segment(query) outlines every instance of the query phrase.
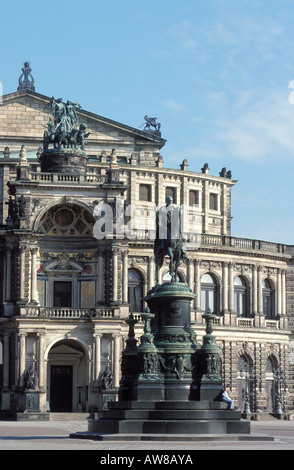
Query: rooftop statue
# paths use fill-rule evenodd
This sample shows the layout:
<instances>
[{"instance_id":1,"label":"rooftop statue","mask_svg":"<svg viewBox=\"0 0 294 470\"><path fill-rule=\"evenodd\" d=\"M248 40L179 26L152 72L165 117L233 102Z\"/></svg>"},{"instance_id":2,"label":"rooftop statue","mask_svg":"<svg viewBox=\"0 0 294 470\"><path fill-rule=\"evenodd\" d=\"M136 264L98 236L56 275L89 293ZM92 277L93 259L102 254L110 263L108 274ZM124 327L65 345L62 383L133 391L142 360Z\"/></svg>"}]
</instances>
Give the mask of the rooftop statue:
<instances>
[{"instance_id":1,"label":"rooftop statue","mask_svg":"<svg viewBox=\"0 0 294 470\"><path fill-rule=\"evenodd\" d=\"M144 118L146 122L141 127L145 126L144 129L145 130L151 130L151 127L153 127L155 131L159 132L161 127L161 124L157 122L157 118L155 117L149 117L146 115L145 114Z\"/></svg>"},{"instance_id":2,"label":"rooftop statue","mask_svg":"<svg viewBox=\"0 0 294 470\"><path fill-rule=\"evenodd\" d=\"M47 125L47 129L44 133L43 144L44 150L48 149L50 143L52 143L54 147L59 149L63 146L65 148L77 148L79 144L81 149L84 150L85 146L85 140L90 134L90 132L86 132L87 126L85 123L81 123L80 126L76 111L77 107L81 108L80 103L74 103L68 100L66 103L63 103L62 98L55 99L53 96L44 109L50 108L54 119L50 118Z\"/></svg>"},{"instance_id":3,"label":"rooftop statue","mask_svg":"<svg viewBox=\"0 0 294 470\"><path fill-rule=\"evenodd\" d=\"M25 63L24 61L24 66L22 69L22 73L20 77L19 78L19 83L18 90L27 89L34 91L35 91L34 80L32 73L31 75L32 70L28 61L26 61Z\"/></svg>"},{"instance_id":4,"label":"rooftop statue","mask_svg":"<svg viewBox=\"0 0 294 470\"><path fill-rule=\"evenodd\" d=\"M171 196L166 196L166 206L161 207L156 214L156 238L154 244L154 253L156 262L157 276L157 285L159 282L159 272L163 264L165 255L168 255L170 259L170 267L169 272L171 276L171 281L176 282L178 278L177 275L178 268L182 260L186 259L186 255L181 228L181 208L173 204L173 200Z\"/></svg>"}]
</instances>

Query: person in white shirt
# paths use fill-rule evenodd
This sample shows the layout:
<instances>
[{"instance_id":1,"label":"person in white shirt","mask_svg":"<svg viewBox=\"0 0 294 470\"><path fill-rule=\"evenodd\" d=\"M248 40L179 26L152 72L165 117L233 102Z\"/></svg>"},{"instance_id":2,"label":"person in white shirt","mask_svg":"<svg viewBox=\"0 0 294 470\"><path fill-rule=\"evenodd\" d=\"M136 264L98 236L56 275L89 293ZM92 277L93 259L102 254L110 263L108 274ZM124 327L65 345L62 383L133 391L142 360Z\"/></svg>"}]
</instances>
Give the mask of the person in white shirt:
<instances>
[{"instance_id":1,"label":"person in white shirt","mask_svg":"<svg viewBox=\"0 0 294 470\"><path fill-rule=\"evenodd\" d=\"M229 397L228 393L229 387L228 384L226 387L225 385L222 395L222 401L223 401L229 404L229 408L230 410L234 409L234 405L233 400Z\"/></svg>"}]
</instances>

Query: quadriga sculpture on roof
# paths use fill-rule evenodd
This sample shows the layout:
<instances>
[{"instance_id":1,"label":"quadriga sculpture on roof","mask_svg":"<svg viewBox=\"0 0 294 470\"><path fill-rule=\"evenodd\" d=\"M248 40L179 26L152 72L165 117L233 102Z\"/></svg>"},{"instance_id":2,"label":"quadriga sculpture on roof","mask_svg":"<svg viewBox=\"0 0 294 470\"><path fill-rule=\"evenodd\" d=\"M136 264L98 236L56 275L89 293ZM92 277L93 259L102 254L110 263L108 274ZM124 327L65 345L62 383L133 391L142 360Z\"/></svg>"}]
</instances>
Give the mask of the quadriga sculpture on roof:
<instances>
[{"instance_id":1,"label":"quadriga sculpture on roof","mask_svg":"<svg viewBox=\"0 0 294 470\"><path fill-rule=\"evenodd\" d=\"M44 133L43 144L44 150L48 150L50 144L53 144L54 148L78 148L79 145L83 151L85 147L85 140L91 133L86 131L88 126L84 123L79 123L78 117L76 111L77 107L81 108L80 103L74 103L68 100L66 103L63 103L62 98L55 99L53 96L44 109L50 108L54 119L50 118Z\"/></svg>"}]
</instances>

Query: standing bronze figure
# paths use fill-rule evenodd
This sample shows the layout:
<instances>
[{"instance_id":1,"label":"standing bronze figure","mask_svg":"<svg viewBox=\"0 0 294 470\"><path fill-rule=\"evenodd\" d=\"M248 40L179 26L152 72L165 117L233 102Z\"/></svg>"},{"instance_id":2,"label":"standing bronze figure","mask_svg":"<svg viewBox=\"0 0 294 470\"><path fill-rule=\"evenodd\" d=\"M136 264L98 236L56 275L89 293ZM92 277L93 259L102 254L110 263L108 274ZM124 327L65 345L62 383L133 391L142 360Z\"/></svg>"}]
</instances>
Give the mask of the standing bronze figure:
<instances>
[{"instance_id":1,"label":"standing bronze figure","mask_svg":"<svg viewBox=\"0 0 294 470\"><path fill-rule=\"evenodd\" d=\"M171 276L171 281L176 282L178 278L177 273L180 262L186 258L186 252L185 252L181 226L181 208L173 204L173 200L171 196L167 196L166 201L166 206L161 207L156 214L156 237L154 245L154 253L156 262L157 278L157 284L159 284L159 273L164 261L164 257L168 255L170 259L170 267L169 272Z\"/></svg>"}]
</instances>

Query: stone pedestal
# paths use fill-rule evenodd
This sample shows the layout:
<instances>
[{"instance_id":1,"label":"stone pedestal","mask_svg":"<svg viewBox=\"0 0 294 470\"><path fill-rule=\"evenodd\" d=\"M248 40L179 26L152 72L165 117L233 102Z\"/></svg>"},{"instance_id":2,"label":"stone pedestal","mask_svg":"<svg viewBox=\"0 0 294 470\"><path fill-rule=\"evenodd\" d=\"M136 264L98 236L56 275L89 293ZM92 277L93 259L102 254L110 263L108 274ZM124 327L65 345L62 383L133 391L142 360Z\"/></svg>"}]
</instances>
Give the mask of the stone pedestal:
<instances>
[{"instance_id":1,"label":"stone pedestal","mask_svg":"<svg viewBox=\"0 0 294 470\"><path fill-rule=\"evenodd\" d=\"M212 326L215 315L208 310L204 316L206 323L206 334L203 338L203 346L197 351L196 360L194 389L196 390L195 398L201 400L206 400L211 401L220 400L220 396L222 392L221 362L220 355L220 351L216 344L214 335L212 335L213 330Z\"/></svg>"},{"instance_id":2,"label":"stone pedestal","mask_svg":"<svg viewBox=\"0 0 294 470\"><path fill-rule=\"evenodd\" d=\"M148 307L147 307L144 314L140 317L145 321L144 333L141 337L141 345L137 348L138 354L138 364L140 373L138 378L137 395L137 400L150 400L151 397L154 400L162 400L164 387L163 380L159 373L159 362L158 350L154 344L154 336L151 329L151 321L154 319L155 315L151 313Z\"/></svg>"},{"instance_id":3,"label":"stone pedestal","mask_svg":"<svg viewBox=\"0 0 294 470\"><path fill-rule=\"evenodd\" d=\"M106 410L108 409L108 405L110 402L114 402L117 401L118 395L118 388L114 389L103 390L99 396L98 406L98 410Z\"/></svg>"},{"instance_id":4,"label":"stone pedestal","mask_svg":"<svg viewBox=\"0 0 294 470\"><path fill-rule=\"evenodd\" d=\"M136 400L137 398L138 375L139 367L139 361L137 347L137 340L135 337L134 326L139 321L135 319L131 313L129 317L126 321L129 327L128 337L126 341L126 346L122 354L122 375L119 392L119 400Z\"/></svg>"},{"instance_id":5,"label":"stone pedestal","mask_svg":"<svg viewBox=\"0 0 294 470\"><path fill-rule=\"evenodd\" d=\"M32 390L26 390L25 393L25 412L29 413L30 412L37 413L35 412L40 412L40 394L38 391Z\"/></svg>"},{"instance_id":6,"label":"stone pedestal","mask_svg":"<svg viewBox=\"0 0 294 470\"><path fill-rule=\"evenodd\" d=\"M154 344L157 350L158 362L158 372L163 384L161 399L166 400L190 400L191 390L193 362L193 357L196 351L201 346L196 344L196 338L190 326L190 305L195 296L187 284L176 282L169 282L158 286L150 291L147 295L145 299L151 312L155 315L152 321L152 331L154 335Z\"/></svg>"},{"instance_id":7,"label":"stone pedestal","mask_svg":"<svg viewBox=\"0 0 294 470\"><path fill-rule=\"evenodd\" d=\"M77 174L85 174L87 169L88 156L87 156L86 152L80 149L70 148L55 148L43 151L40 157L41 171L44 172L56 173Z\"/></svg>"},{"instance_id":8,"label":"stone pedestal","mask_svg":"<svg viewBox=\"0 0 294 470\"><path fill-rule=\"evenodd\" d=\"M137 348L134 330L137 321L132 314L126 322L129 326L129 333L122 359L122 377L119 393L119 401L108 403L108 409L99 413L99 419L89 420L88 432L71 434L72 438L87 438L101 440L187 440L196 439L200 435L214 435L224 439L224 435L230 435L237 434L249 441L250 421L241 421L241 411L227 410L227 404L215 399L221 389L221 369L219 351L212 333L212 324L214 316L209 312L205 315L206 323L206 334L203 338L203 346L197 344L195 335L190 326L190 304L195 295L185 283L170 282L153 288L145 297L148 307L142 317L145 322L144 333L141 337L141 343Z\"/></svg>"}]
</instances>

